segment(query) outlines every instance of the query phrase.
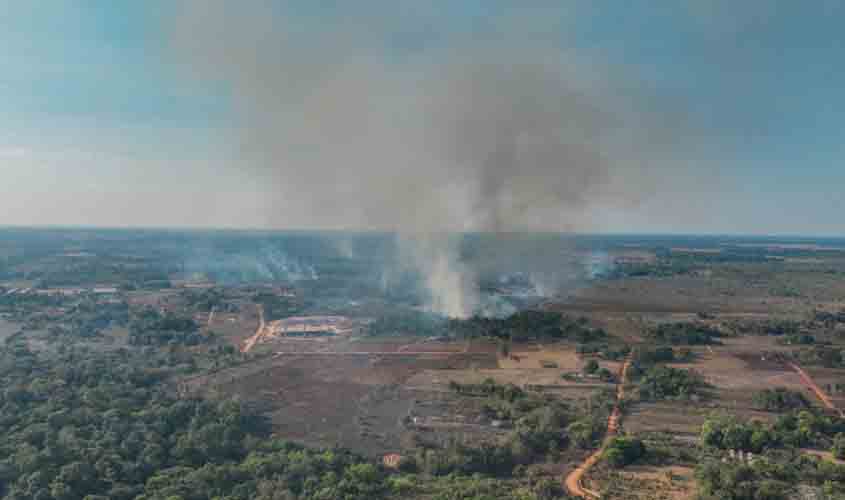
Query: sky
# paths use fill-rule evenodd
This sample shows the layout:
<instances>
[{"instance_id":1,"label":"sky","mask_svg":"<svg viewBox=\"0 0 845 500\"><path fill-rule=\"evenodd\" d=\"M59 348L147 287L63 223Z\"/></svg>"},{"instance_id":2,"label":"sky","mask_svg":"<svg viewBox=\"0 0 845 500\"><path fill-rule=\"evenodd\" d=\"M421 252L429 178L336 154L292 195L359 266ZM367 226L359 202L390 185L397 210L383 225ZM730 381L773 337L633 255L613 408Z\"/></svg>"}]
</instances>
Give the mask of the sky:
<instances>
[{"instance_id":1,"label":"sky","mask_svg":"<svg viewBox=\"0 0 845 500\"><path fill-rule=\"evenodd\" d=\"M577 229L591 232L710 233L845 235L845 64L845 5L837 0L655 1L408 1L316 2L116 0L0 0L0 225L167 226L288 229L379 228L382 220L344 196L361 195L381 200L381 191L335 191L334 181L322 174L338 166L299 164L317 174L304 183L292 167L269 176L259 163L297 163L296 146L285 137L296 134L314 109L300 105L310 87L348 81L342 71L368 72L350 81L362 86L349 93L322 93L321 108L335 106L320 118L330 122L358 108L333 98L370 99L368 93L391 93L395 100L373 95L375 107L414 105L412 114L422 114L420 94L404 89L449 73L435 68L468 64L476 53L498 61L500 73L542 53L544 60L566 61L567 73L577 59L577 79L599 67L602 102L630 92L645 126L661 132L667 153L644 159L680 165L662 169L651 189L641 189L625 203L579 205ZM302 201L313 189L336 195L335 210L314 217L315 208ZM533 214L532 228L557 229L555 211L545 206ZM340 163L347 151L312 161ZM390 162L402 162L401 151L389 151ZM370 150L360 161L379 161ZM357 157L346 170L355 177ZM627 176L615 184L636 182ZM319 146L331 150L333 140Z\"/></svg>"}]
</instances>

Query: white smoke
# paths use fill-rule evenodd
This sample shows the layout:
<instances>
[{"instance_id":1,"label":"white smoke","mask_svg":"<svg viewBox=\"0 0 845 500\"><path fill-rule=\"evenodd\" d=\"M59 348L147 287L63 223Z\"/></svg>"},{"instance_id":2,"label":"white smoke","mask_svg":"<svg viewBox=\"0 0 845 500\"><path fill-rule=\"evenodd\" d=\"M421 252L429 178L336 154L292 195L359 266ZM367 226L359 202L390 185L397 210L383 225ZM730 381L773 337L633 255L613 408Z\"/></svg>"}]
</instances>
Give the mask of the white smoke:
<instances>
[{"instance_id":1,"label":"white smoke","mask_svg":"<svg viewBox=\"0 0 845 500\"><path fill-rule=\"evenodd\" d=\"M433 310L451 316L468 316L480 306L476 269L463 258L451 234L467 231L502 233L530 230L559 231L590 230L593 208L636 204L653 190L666 161L664 146L675 141L683 131L652 103L640 100L632 81L612 70L551 46L526 46L522 31L531 24L520 23L503 43L480 46L473 44L450 46L447 51L396 61L378 45L380 27L364 34L333 23L305 28L267 8L216 1L187 3L176 24L176 47L196 77L221 81L230 90L238 118L232 125L243 150L241 169L266 181L272 224L281 227L380 229L397 232L403 254L425 277ZM540 292L553 293L541 269L534 269Z\"/></svg>"}]
</instances>

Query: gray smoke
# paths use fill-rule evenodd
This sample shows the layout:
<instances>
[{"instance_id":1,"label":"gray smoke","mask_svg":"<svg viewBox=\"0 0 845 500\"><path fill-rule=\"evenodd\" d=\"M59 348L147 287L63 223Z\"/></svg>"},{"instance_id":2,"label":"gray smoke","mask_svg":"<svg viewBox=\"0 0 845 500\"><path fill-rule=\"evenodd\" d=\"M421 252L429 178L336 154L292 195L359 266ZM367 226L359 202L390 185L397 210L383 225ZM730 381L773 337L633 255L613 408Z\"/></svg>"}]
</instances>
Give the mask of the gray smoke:
<instances>
[{"instance_id":1,"label":"gray smoke","mask_svg":"<svg viewBox=\"0 0 845 500\"><path fill-rule=\"evenodd\" d=\"M272 226L347 229L377 229L397 232L405 257L426 276L433 310L452 316L466 316L479 308L478 277L483 268L503 265L499 251L481 252L473 263L462 259L455 234L470 231L503 235L505 242L521 231L590 231L594 215L602 210L636 205L653 190L671 163L668 145L680 143L681 131L676 113L663 111L620 71L590 62L581 55L522 41L530 23L520 22L501 43L455 43L447 49L399 56L383 49L390 33L381 25L355 30L338 21L313 26L306 20L283 20L271 7L219 2L186 3L175 25L175 53L198 78L217 81L230 92L237 120L231 125L240 142L242 168L269 186L265 197ZM525 271L539 277L561 272L560 254L526 263ZM564 282L569 278L552 278L543 281Z\"/></svg>"}]
</instances>

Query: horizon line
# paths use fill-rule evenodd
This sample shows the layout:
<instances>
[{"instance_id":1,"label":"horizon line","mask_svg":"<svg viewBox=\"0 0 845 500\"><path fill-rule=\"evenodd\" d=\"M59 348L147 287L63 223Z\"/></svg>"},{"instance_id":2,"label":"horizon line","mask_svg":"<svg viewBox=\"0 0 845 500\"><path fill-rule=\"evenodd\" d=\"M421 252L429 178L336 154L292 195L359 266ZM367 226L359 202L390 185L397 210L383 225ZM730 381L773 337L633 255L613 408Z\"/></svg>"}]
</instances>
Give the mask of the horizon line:
<instances>
[{"instance_id":1,"label":"horizon line","mask_svg":"<svg viewBox=\"0 0 845 500\"><path fill-rule=\"evenodd\" d=\"M50 224L0 224L0 231L4 230L83 231L97 230L104 231L139 231L184 232L279 233L347 233L370 234L396 234L400 231L390 229L358 228L268 228L212 226L177 226L137 225L118 226L98 225ZM511 234L564 235L586 237L596 236L643 237L709 237L758 238L845 239L845 234L778 233L707 232L699 232L609 231L583 232L578 231L530 230L514 230L510 231L438 231L441 233L468 234Z\"/></svg>"}]
</instances>

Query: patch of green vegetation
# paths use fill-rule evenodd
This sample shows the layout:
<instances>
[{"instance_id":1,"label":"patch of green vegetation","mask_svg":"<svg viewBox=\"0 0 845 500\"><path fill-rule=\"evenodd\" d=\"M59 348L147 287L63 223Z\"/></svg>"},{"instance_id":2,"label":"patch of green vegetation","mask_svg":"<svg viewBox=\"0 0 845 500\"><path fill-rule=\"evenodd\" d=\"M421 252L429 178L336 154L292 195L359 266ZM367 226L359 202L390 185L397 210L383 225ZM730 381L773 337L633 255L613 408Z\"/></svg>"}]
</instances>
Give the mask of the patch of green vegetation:
<instances>
[{"instance_id":1,"label":"patch of green vegetation","mask_svg":"<svg viewBox=\"0 0 845 500\"><path fill-rule=\"evenodd\" d=\"M145 308L134 316L129 326L129 343L133 345L158 345L173 344L193 346L209 342L211 337L200 333L198 324L190 317L180 316L170 313L161 314L155 308Z\"/></svg>"},{"instance_id":2,"label":"patch of green vegetation","mask_svg":"<svg viewBox=\"0 0 845 500\"><path fill-rule=\"evenodd\" d=\"M800 335L788 335L778 340L778 342L783 345L813 345L817 343L815 336L806 334L802 334Z\"/></svg>"},{"instance_id":3,"label":"patch of green vegetation","mask_svg":"<svg viewBox=\"0 0 845 500\"><path fill-rule=\"evenodd\" d=\"M525 310L514 314L506 318L487 318L475 317L465 320L455 319L449 320L448 329L454 336L465 338L472 338L485 337L507 339L516 342L535 340L570 340L581 343L588 343L601 341L607 339L608 335L603 329L590 327L587 318L573 318L559 313L539 311Z\"/></svg>"},{"instance_id":4,"label":"patch of green vegetation","mask_svg":"<svg viewBox=\"0 0 845 500\"><path fill-rule=\"evenodd\" d=\"M368 335L375 336L423 336L428 337L441 336L447 333L445 320L435 315L414 310L398 310L383 314L367 326L366 331Z\"/></svg>"},{"instance_id":5,"label":"patch of green vegetation","mask_svg":"<svg viewBox=\"0 0 845 500\"><path fill-rule=\"evenodd\" d=\"M684 348L673 349L672 347L664 346L660 346L651 348L647 347L642 347L637 350L634 357L634 363L640 367L645 367L661 363L684 362L689 362L694 359L694 355L690 349Z\"/></svg>"},{"instance_id":6,"label":"patch of green vegetation","mask_svg":"<svg viewBox=\"0 0 845 500\"><path fill-rule=\"evenodd\" d=\"M717 339L723 335L721 331L705 324L692 322L681 322L677 323L665 323L652 328L646 334L656 342L661 344L682 345L711 345L722 343Z\"/></svg>"},{"instance_id":7,"label":"patch of green vegetation","mask_svg":"<svg viewBox=\"0 0 845 500\"><path fill-rule=\"evenodd\" d=\"M658 365L647 370L639 382L639 397L644 400L656 400L673 399L688 400L707 396L706 391L709 386L700 374L694 371Z\"/></svg>"},{"instance_id":8,"label":"patch of green vegetation","mask_svg":"<svg viewBox=\"0 0 845 500\"><path fill-rule=\"evenodd\" d=\"M511 384L501 385L489 378L480 384L459 384L454 381L450 383L450 389L461 395L485 398L482 412L487 419L505 422L513 429L505 444L480 450L460 447L446 452L447 455L464 457L463 460L471 464L486 464L470 471L463 467L448 467L446 473L461 470L465 472L480 472L508 476L514 467L521 464L530 464L537 459L555 455L569 446L571 441L564 429L583 415L557 398L523 390ZM495 462L472 460L477 452L489 458L496 457ZM436 452L432 451L424 457L429 464L431 452L438 456ZM442 472L442 461L435 469ZM588 439L593 439L592 425ZM450 460L452 464L465 462Z\"/></svg>"},{"instance_id":9,"label":"patch of green vegetation","mask_svg":"<svg viewBox=\"0 0 845 500\"><path fill-rule=\"evenodd\" d=\"M802 392L789 390L785 388L776 388L774 389L765 389L754 394L753 399L753 406L759 409L774 412L781 412L790 410L801 409L810 407L810 403Z\"/></svg>"},{"instance_id":10,"label":"patch of green vegetation","mask_svg":"<svg viewBox=\"0 0 845 500\"><path fill-rule=\"evenodd\" d=\"M834 437L833 444L831 448L831 452L836 459L845 460L845 433L840 432Z\"/></svg>"},{"instance_id":11,"label":"patch of green vegetation","mask_svg":"<svg viewBox=\"0 0 845 500\"><path fill-rule=\"evenodd\" d=\"M696 476L700 500L785 500L789 498L796 498L796 486L800 484L814 488L819 495L815 497L827 500L837 500L845 497L845 489L842 485L845 480L845 467L832 462L808 456L798 451L772 451L753 458L751 462L714 456L702 460L696 469Z\"/></svg>"},{"instance_id":12,"label":"patch of green vegetation","mask_svg":"<svg viewBox=\"0 0 845 500\"><path fill-rule=\"evenodd\" d=\"M821 366L829 368L845 368L845 349L834 346L813 346L815 347L792 351L791 356L803 365L811 365Z\"/></svg>"},{"instance_id":13,"label":"patch of green vegetation","mask_svg":"<svg viewBox=\"0 0 845 500\"><path fill-rule=\"evenodd\" d=\"M735 321L728 323L728 328L737 334L744 335L775 336L798 335L807 327L803 322L794 320L773 319L751 321Z\"/></svg>"},{"instance_id":14,"label":"patch of green vegetation","mask_svg":"<svg viewBox=\"0 0 845 500\"><path fill-rule=\"evenodd\" d=\"M633 437L625 436L621 436L612 439L603 453L602 458L611 466L615 468L622 468L628 465L635 463L646 455L646 447L641 440Z\"/></svg>"},{"instance_id":15,"label":"patch of green vegetation","mask_svg":"<svg viewBox=\"0 0 845 500\"><path fill-rule=\"evenodd\" d=\"M835 435L845 431L845 419L825 415L809 410L803 410L780 416L772 425L757 421L745 422L733 417L716 415L707 418L701 429L700 440L703 445L724 450L740 450L758 453L769 449L813 447L827 449L833 446Z\"/></svg>"}]
</instances>

